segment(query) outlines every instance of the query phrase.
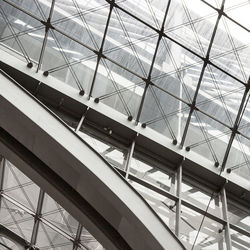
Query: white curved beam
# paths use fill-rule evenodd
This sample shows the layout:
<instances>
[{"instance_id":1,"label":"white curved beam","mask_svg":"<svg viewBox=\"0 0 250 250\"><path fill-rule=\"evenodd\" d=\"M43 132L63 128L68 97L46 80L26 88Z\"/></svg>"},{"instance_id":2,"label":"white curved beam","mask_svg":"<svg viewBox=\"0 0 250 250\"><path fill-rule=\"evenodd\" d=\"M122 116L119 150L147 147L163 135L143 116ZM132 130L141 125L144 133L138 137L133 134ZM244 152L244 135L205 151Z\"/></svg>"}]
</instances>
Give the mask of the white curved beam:
<instances>
[{"instance_id":1,"label":"white curved beam","mask_svg":"<svg viewBox=\"0 0 250 250\"><path fill-rule=\"evenodd\" d=\"M46 172L40 176L26 163L19 156L11 154L11 150L2 142L0 148L1 152L5 152L10 160L17 161L19 158L19 165L24 173L26 174L43 189L48 193L83 224L95 237L109 249L114 249L119 248L119 242L114 242L114 238L110 237L110 230L116 231L119 236L127 243L120 246L123 250L129 248L136 249L185 249L176 237L166 226L137 192L97 153L60 120L57 118L39 102L29 95L25 90L12 80L2 73L0 76L0 126L13 138L37 158L37 165L40 159L41 161L40 171ZM82 208L70 202L66 194L70 191L65 189L65 195L52 184L49 179L44 177L47 172L46 166L48 166L50 171L59 178L63 180L64 185L68 187L82 199L88 203L90 207L94 208L96 213L100 215L110 226L109 228L99 228L97 222L93 223Z\"/></svg>"}]
</instances>

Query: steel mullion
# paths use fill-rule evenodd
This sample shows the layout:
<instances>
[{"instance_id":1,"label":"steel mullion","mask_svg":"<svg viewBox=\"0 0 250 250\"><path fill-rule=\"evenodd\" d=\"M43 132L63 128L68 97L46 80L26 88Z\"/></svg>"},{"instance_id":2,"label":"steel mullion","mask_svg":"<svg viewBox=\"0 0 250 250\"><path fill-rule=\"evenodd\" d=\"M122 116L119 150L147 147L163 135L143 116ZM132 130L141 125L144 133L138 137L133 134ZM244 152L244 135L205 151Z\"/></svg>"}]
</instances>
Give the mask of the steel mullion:
<instances>
[{"instance_id":1,"label":"steel mullion","mask_svg":"<svg viewBox=\"0 0 250 250\"><path fill-rule=\"evenodd\" d=\"M224 185L221 191L222 208L223 213L223 217L226 222L225 226L224 230L225 228L225 238L227 249L228 250L232 250L231 237L230 232L229 221L228 212L227 203L227 199L226 194L225 187Z\"/></svg>"},{"instance_id":2,"label":"steel mullion","mask_svg":"<svg viewBox=\"0 0 250 250\"><path fill-rule=\"evenodd\" d=\"M78 246L80 242L82 230L83 227L79 222L78 226L76 236L74 240L73 246L72 250L77 250L78 248Z\"/></svg>"},{"instance_id":3,"label":"steel mullion","mask_svg":"<svg viewBox=\"0 0 250 250\"><path fill-rule=\"evenodd\" d=\"M142 79L145 81L146 85L144 89L140 104L138 110L136 118L136 125L139 122L143 106L145 99L146 94L149 86L151 83L151 75L155 61L159 46L164 33L164 28L166 19L169 9L171 1L172 0L169 0L168 3L164 16L162 23L161 30L156 30L157 34L158 32L159 34L157 42L152 60L149 72L147 78L148 79Z\"/></svg>"},{"instance_id":4,"label":"steel mullion","mask_svg":"<svg viewBox=\"0 0 250 250\"><path fill-rule=\"evenodd\" d=\"M238 133L238 129L242 116L244 112L244 108L246 108L246 103L245 102L247 98L247 95L249 91L250 87L250 78L249 76L248 85L245 89L241 102L234 124L233 128L231 128L232 132L232 133L229 140L226 150L221 166L221 172L225 170L226 165L230 150L234 140L236 133ZM249 99L250 95L248 98Z\"/></svg>"},{"instance_id":5,"label":"steel mullion","mask_svg":"<svg viewBox=\"0 0 250 250\"><path fill-rule=\"evenodd\" d=\"M51 19L53 14L55 2L55 0L52 0L51 6L48 18L46 23L42 23L45 25L45 35L43 41L41 50L38 62L37 71L38 72L41 66L45 50L47 42L48 35L51 23Z\"/></svg>"},{"instance_id":6,"label":"steel mullion","mask_svg":"<svg viewBox=\"0 0 250 250\"><path fill-rule=\"evenodd\" d=\"M97 54L97 61L95 70L92 81L90 89L88 96L89 100L91 96L94 86L94 85L96 78L100 62L100 61L102 57L103 49L106 37L108 30L109 25L112 13L113 7L114 7L114 3L113 0L110 4L110 7L108 17L106 23L105 29L103 35L101 45L99 50Z\"/></svg>"},{"instance_id":7,"label":"steel mullion","mask_svg":"<svg viewBox=\"0 0 250 250\"><path fill-rule=\"evenodd\" d=\"M181 197L182 189L182 165L183 159L182 161L178 167L177 172L177 185L176 194L178 198L178 200L176 202L176 216L175 229L175 233L179 239L180 235L180 230L181 224L180 226L181 216L181 205L182 201Z\"/></svg>"},{"instance_id":8,"label":"steel mullion","mask_svg":"<svg viewBox=\"0 0 250 250\"><path fill-rule=\"evenodd\" d=\"M173 42L177 44L197 57L204 61L207 60L201 56L185 46L174 39L163 33L163 36L167 38ZM137 20L150 28L157 32L160 32L157 29L145 22L139 18L138 18L131 13L125 10L121 7L116 4L113 5L117 8L118 8L124 12ZM95 53L99 53L87 45L82 43L78 40L74 38L62 31L53 26L53 29L72 40L80 44ZM16 5L12 3L7 0L2 0L9 4L33 18L42 23L44 22L39 18L28 12ZM212 63L213 62L207 62L210 64L215 67L219 70L223 72L225 74L231 77L237 81L243 84L245 83L239 79L238 78L233 76L229 73L225 71L218 66ZM79 14L75 15L78 16L78 15Z\"/></svg>"},{"instance_id":9,"label":"steel mullion","mask_svg":"<svg viewBox=\"0 0 250 250\"><path fill-rule=\"evenodd\" d=\"M136 138L134 138L134 140L133 140L128 152L125 166L125 170L126 174L125 175L125 179L128 179L129 174L130 170L131 163L134 152L135 146L136 141L135 143ZM136 137L139 135L137 133Z\"/></svg>"},{"instance_id":10,"label":"steel mullion","mask_svg":"<svg viewBox=\"0 0 250 250\"><path fill-rule=\"evenodd\" d=\"M165 33L163 33L163 36L170 40L176 44L180 46L191 53L192 54L204 61L207 59L203 57L190 49L181 43L172 38ZM155 31L158 32L158 30L152 26L140 19L141 18L136 17L131 13L127 11L121 7L117 5L115 6L127 14L134 18L140 22L144 24ZM234 78L236 80L243 84L245 84L245 83L236 77L234 77L229 73L223 70L218 66L215 65L211 62L207 62L210 64L217 68L217 69L221 71L227 75ZM216 10L218 10L217 8ZM222 14L223 16L223 13Z\"/></svg>"},{"instance_id":11,"label":"steel mullion","mask_svg":"<svg viewBox=\"0 0 250 250\"><path fill-rule=\"evenodd\" d=\"M36 244L38 232L40 220L39 218L41 217L42 212L42 208L44 200L45 193L41 188L40 191L38 199L38 203L36 211L35 218L34 218L35 220L33 229L31 239L31 243L30 241L31 246Z\"/></svg>"},{"instance_id":12,"label":"steel mullion","mask_svg":"<svg viewBox=\"0 0 250 250\"><path fill-rule=\"evenodd\" d=\"M218 15L214 28L210 41L207 51L205 60L204 61L203 65L199 79L193 99L192 104L190 104L190 110L189 114L184 130L180 145L181 149L183 147L187 134L189 126L193 112L196 109L195 104L196 106L196 101L201 84L205 71L207 65L209 61L209 57L210 53L213 43L216 33L222 13L220 12L222 12L224 8L224 4L225 0L223 0L221 6L220 11L218 14Z\"/></svg>"}]
</instances>

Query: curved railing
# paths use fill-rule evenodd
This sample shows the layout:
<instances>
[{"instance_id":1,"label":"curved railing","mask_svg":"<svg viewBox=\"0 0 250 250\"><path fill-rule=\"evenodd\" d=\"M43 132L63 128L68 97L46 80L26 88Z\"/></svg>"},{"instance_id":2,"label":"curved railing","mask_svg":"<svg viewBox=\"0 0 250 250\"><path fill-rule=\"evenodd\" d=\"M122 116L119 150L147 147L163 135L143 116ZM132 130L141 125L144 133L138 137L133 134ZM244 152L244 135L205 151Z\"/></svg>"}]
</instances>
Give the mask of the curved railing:
<instances>
[{"instance_id":1,"label":"curved railing","mask_svg":"<svg viewBox=\"0 0 250 250\"><path fill-rule=\"evenodd\" d=\"M0 79L0 152L16 165L28 176L82 223L103 245L109 249L184 249L182 244L145 201L127 182L119 173L115 170L93 149L47 108L5 73L1 70Z\"/></svg>"}]
</instances>

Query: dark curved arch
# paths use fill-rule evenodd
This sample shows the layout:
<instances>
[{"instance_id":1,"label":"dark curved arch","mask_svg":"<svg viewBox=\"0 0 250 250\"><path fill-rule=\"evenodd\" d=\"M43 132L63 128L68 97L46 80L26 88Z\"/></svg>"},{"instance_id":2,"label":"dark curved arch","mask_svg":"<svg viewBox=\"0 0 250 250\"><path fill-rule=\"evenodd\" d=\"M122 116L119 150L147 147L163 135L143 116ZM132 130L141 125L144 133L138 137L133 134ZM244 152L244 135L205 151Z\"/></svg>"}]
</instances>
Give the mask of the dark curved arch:
<instances>
[{"instance_id":1,"label":"dark curved arch","mask_svg":"<svg viewBox=\"0 0 250 250\"><path fill-rule=\"evenodd\" d=\"M28 176L50 195L78 220L105 246L110 249L185 249L177 238L161 220L145 201L107 162L58 118L2 71L0 77L0 124L1 128L0 135L0 152L14 163Z\"/></svg>"}]
</instances>

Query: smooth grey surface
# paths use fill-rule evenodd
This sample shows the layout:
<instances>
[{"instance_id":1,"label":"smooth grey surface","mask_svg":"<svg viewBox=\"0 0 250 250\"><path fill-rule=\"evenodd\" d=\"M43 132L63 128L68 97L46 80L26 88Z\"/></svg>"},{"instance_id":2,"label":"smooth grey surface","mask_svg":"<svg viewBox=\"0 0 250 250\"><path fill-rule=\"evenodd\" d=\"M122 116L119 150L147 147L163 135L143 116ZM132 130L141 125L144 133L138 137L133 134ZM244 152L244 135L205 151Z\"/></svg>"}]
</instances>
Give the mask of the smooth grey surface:
<instances>
[{"instance_id":1,"label":"smooth grey surface","mask_svg":"<svg viewBox=\"0 0 250 250\"><path fill-rule=\"evenodd\" d=\"M117 173L92 149L66 127L62 122L58 120L43 107L20 88L6 78L1 75L0 81L1 87L1 100L0 123L3 128L48 166L69 185L75 190L97 210L119 233L128 243L134 249L184 249L182 245L144 201L128 184L121 176ZM72 213L79 221L84 220L87 229L102 243L110 247L109 249L115 248L113 244L106 238L101 230L92 225L90 220L86 223L87 218L83 216L81 212L72 206ZM71 204L63 196L56 191L48 190L50 185L46 181L40 180L38 175L32 174L32 170L23 169L29 177L45 189L56 200L64 206L67 210L71 210ZM18 159L8 151L8 158L11 157L14 161Z\"/></svg>"}]
</instances>

